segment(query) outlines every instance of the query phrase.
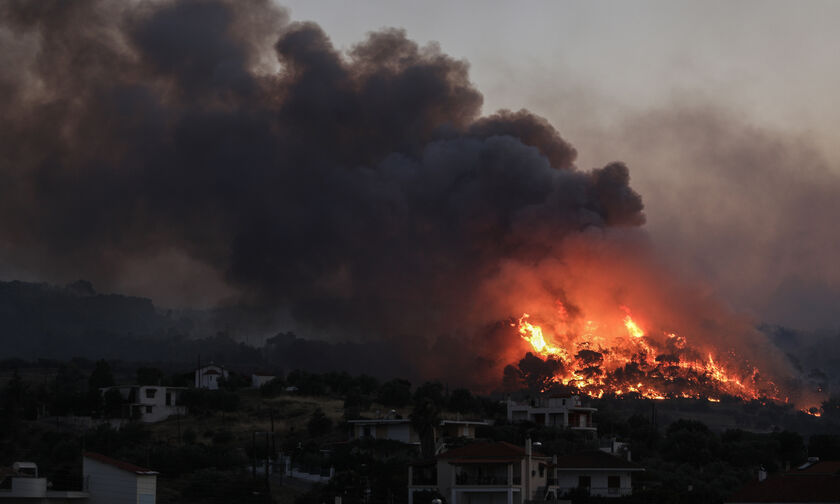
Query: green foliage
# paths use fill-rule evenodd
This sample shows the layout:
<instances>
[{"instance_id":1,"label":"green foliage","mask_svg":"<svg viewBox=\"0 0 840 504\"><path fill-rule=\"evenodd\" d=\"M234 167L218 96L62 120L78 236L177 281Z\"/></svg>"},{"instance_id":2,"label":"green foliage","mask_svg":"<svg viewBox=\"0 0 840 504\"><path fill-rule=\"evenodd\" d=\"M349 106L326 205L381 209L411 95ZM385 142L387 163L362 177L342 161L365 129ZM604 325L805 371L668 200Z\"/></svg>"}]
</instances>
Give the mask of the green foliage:
<instances>
[{"instance_id":1,"label":"green foliage","mask_svg":"<svg viewBox=\"0 0 840 504\"><path fill-rule=\"evenodd\" d=\"M444 402L444 387L440 382L434 381L436 382L426 382L417 388L414 394L413 399L415 404L427 399L431 401L439 407L443 406Z\"/></svg>"},{"instance_id":2,"label":"green foliage","mask_svg":"<svg viewBox=\"0 0 840 504\"><path fill-rule=\"evenodd\" d=\"M123 397L119 390L113 388L106 391L103 397L104 408L105 414L107 418L120 418L124 415L123 407L128 403Z\"/></svg>"},{"instance_id":3,"label":"green foliage","mask_svg":"<svg viewBox=\"0 0 840 504\"><path fill-rule=\"evenodd\" d=\"M163 371L155 367L139 367L136 371L136 380L138 385L161 385L164 381L164 375Z\"/></svg>"},{"instance_id":4,"label":"green foliage","mask_svg":"<svg viewBox=\"0 0 840 504\"><path fill-rule=\"evenodd\" d=\"M406 406L411 403L411 382L401 379L394 379L384 383L380 388L377 401L382 404L387 406L402 407Z\"/></svg>"},{"instance_id":5,"label":"green foliage","mask_svg":"<svg viewBox=\"0 0 840 504\"><path fill-rule=\"evenodd\" d=\"M89 390L93 391L97 391L102 388L113 386L115 383L113 374L110 365L103 359L96 362L95 367L90 376L88 381L89 385Z\"/></svg>"},{"instance_id":6,"label":"green foliage","mask_svg":"<svg viewBox=\"0 0 840 504\"><path fill-rule=\"evenodd\" d=\"M262 396L269 397L274 397L284 392L287 385L284 379L280 377L277 377L260 386L260 392Z\"/></svg>"},{"instance_id":7,"label":"green foliage","mask_svg":"<svg viewBox=\"0 0 840 504\"><path fill-rule=\"evenodd\" d=\"M423 457L432 457L435 453L435 447L434 430L440 423L440 417L441 409L440 404L435 402L432 397L426 396L416 401L410 417L412 425L419 435L421 444L421 453Z\"/></svg>"},{"instance_id":8,"label":"green foliage","mask_svg":"<svg viewBox=\"0 0 840 504\"><path fill-rule=\"evenodd\" d=\"M324 414L324 412L318 407L312 414L307 423L307 430L310 436L316 437L328 433L332 428L332 420Z\"/></svg>"},{"instance_id":9,"label":"green foliage","mask_svg":"<svg viewBox=\"0 0 840 504\"><path fill-rule=\"evenodd\" d=\"M241 400L237 393L225 390L189 389L181 393L179 400L182 405L187 406L193 414L205 414L217 411L230 412L234 412L238 410L240 406Z\"/></svg>"},{"instance_id":10,"label":"green foliage","mask_svg":"<svg viewBox=\"0 0 840 504\"><path fill-rule=\"evenodd\" d=\"M808 449L808 455L818 457L822 460L840 460L840 435L834 434L821 434L817 435L812 435L809 440Z\"/></svg>"}]
</instances>

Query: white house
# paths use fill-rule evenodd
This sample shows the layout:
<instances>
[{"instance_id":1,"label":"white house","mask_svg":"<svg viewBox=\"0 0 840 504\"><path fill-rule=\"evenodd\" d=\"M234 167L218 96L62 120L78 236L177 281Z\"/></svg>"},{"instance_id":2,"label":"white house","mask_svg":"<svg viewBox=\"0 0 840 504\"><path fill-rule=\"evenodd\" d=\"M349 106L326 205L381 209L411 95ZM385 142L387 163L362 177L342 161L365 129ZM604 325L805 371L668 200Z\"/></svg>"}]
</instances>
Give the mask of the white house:
<instances>
[{"instance_id":1,"label":"white house","mask_svg":"<svg viewBox=\"0 0 840 504\"><path fill-rule=\"evenodd\" d=\"M351 439L389 439L409 444L420 445L420 436L412 425L410 419L404 418L396 418L392 417L388 418L372 419L360 419L348 421ZM485 421L452 420L446 419L441 421L434 429L436 443L444 438L463 437L474 439L476 426L489 424Z\"/></svg>"},{"instance_id":2,"label":"white house","mask_svg":"<svg viewBox=\"0 0 840 504\"><path fill-rule=\"evenodd\" d=\"M645 470L630 462L599 451L591 453L550 458L535 451L529 438L524 448L503 442L479 442L453 449L438 455L435 460L417 462L409 465L408 503L413 504L418 493L438 493L446 498L448 504L524 504L529 501L555 501L569 494L582 493L593 496L616 497L630 495L632 491L632 473Z\"/></svg>"},{"instance_id":3,"label":"white house","mask_svg":"<svg viewBox=\"0 0 840 504\"><path fill-rule=\"evenodd\" d=\"M213 390L217 390L219 387L219 380L223 378L227 379L229 375L229 371L222 366L212 363L199 368L194 371L194 379L195 387Z\"/></svg>"},{"instance_id":4,"label":"white house","mask_svg":"<svg viewBox=\"0 0 840 504\"><path fill-rule=\"evenodd\" d=\"M146 423L151 423L164 420L172 415L185 415L187 411L186 407L179 404L179 398L186 387L146 386L138 386L116 386L100 389L103 394L112 389L118 390L123 398L128 404L128 416Z\"/></svg>"},{"instance_id":5,"label":"white house","mask_svg":"<svg viewBox=\"0 0 840 504\"><path fill-rule=\"evenodd\" d=\"M608 497L620 497L632 494L632 473L644 471L642 467L635 464L624 458L617 457L599 450L580 454L557 457L552 461L554 475L552 483L547 489L547 495L556 498L561 498L566 494L580 492L591 496Z\"/></svg>"},{"instance_id":6,"label":"white house","mask_svg":"<svg viewBox=\"0 0 840 504\"><path fill-rule=\"evenodd\" d=\"M414 504L416 494L423 492L435 492L445 497L448 504L524 504L528 501L537 499L541 500L551 473L551 459L533 450L528 439L524 448L504 442L479 442L453 449L438 455L435 461L418 462L409 466L408 504Z\"/></svg>"},{"instance_id":7,"label":"white house","mask_svg":"<svg viewBox=\"0 0 840 504\"><path fill-rule=\"evenodd\" d=\"M83 456L83 475L86 487L90 496L87 502L91 504L156 504L156 484L157 472L152 470L121 461L97 453L87 452Z\"/></svg>"},{"instance_id":8,"label":"white house","mask_svg":"<svg viewBox=\"0 0 840 504\"><path fill-rule=\"evenodd\" d=\"M521 422L528 421L540 425L563 427L594 434L598 429L593 420L593 416L597 409L583 405L580 395L569 392L564 393L554 393L524 402L517 402L507 399L507 417L510 422Z\"/></svg>"},{"instance_id":9,"label":"white house","mask_svg":"<svg viewBox=\"0 0 840 504\"><path fill-rule=\"evenodd\" d=\"M268 373L262 372L256 372L251 375L251 388L258 388L276 378L276 375Z\"/></svg>"},{"instance_id":10,"label":"white house","mask_svg":"<svg viewBox=\"0 0 840 504\"><path fill-rule=\"evenodd\" d=\"M39 475L37 464L30 462L15 462L10 471L3 471L0 476L0 503L24 503L39 504L78 503L90 502L88 493L81 491L61 491L51 490L47 478Z\"/></svg>"}]
</instances>

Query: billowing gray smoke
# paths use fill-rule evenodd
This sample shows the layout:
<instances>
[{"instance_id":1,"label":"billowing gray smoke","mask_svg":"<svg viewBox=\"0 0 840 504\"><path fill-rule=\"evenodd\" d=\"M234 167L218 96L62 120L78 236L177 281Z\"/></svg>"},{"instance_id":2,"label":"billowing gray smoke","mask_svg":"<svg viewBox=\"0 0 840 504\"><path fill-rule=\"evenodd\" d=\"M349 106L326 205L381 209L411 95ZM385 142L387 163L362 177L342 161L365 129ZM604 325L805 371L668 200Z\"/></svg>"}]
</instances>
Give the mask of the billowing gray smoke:
<instances>
[{"instance_id":1,"label":"billowing gray smoke","mask_svg":"<svg viewBox=\"0 0 840 504\"><path fill-rule=\"evenodd\" d=\"M0 178L0 251L5 262L58 275L70 270L99 283L120 271L122 262L174 248L217 271L250 301L288 307L297 320L358 334L418 334L444 326L467 306L477 285L506 261L539 262L562 237L593 228L642 224L642 200L629 186L628 169L620 162L587 172L574 167L575 150L543 119L521 110L480 117L482 95L469 83L467 63L450 58L435 47L419 47L398 30L378 31L343 55L316 24L288 22L285 12L264 1L189 0L170 2L3 0L0 4Z\"/></svg>"}]
</instances>

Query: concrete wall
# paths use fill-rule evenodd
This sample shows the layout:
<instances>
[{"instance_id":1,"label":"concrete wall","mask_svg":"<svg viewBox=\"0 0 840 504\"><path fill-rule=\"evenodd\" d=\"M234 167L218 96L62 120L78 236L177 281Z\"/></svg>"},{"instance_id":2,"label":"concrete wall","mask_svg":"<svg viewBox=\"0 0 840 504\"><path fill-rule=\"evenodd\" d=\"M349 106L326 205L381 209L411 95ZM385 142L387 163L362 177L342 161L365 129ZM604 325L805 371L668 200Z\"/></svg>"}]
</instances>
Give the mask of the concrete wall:
<instances>
[{"instance_id":1,"label":"concrete wall","mask_svg":"<svg viewBox=\"0 0 840 504\"><path fill-rule=\"evenodd\" d=\"M604 471L592 470L590 471L558 471L557 487L561 490L558 492L561 496L566 490L577 488L580 476L590 476L590 495L611 496L628 495L632 492L631 480L631 472L613 471ZM608 486L608 476L620 476L620 481L619 492L614 494L610 494Z\"/></svg>"},{"instance_id":2,"label":"concrete wall","mask_svg":"<svg viewBox=\"0 0 840 504\"><path fill-rule=\"evenodd\" d=\"M138 504L138 475L85 457L83 461L83 473L88 485L87 489L90 495L88 504Z\"/></svg>"},{"instance_id":3,"label":"concrete wall","mask_svg":"<svg viewBox=\"0 0 840 504\"><path fill-rule=\"evenodd\" d=\"M137 475L137 492L138 504L156 504L156 476L152 475Z\"/></svg>"}]
</instances>

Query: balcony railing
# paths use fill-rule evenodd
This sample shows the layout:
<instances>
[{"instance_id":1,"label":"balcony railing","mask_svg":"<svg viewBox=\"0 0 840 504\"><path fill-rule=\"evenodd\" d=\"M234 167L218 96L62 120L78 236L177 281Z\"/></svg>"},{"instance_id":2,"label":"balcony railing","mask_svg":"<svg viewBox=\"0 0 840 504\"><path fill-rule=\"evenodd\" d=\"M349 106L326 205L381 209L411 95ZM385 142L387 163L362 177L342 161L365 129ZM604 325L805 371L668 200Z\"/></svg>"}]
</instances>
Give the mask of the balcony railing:
<instances>
[{"instance_id":1,"label":"balcony railing","mask_svg":"<svg viewBox=\"0 0 840 504\"><path fill-rule=\"evenodd\" d=\"M494 486L508 486L509 484L506 476L496 475L487 475L489 476L464 473L456 474L456 485L475 485L479 486L483 485ZM519 485L521 482L519 477L513 477L513 485Z\"/></svg>"},{"instance_id":2,"label":"balcony railing","mask_svg":"<svg viewBox=\"0 0 840 504\"><path fill-rule=\"evenodd\" d=\"M624 496L632 494L632 488L616 487L556 487L557 495L561 497L566 494L579 495L604 496Z\"/></svg>"}]
</instances>

